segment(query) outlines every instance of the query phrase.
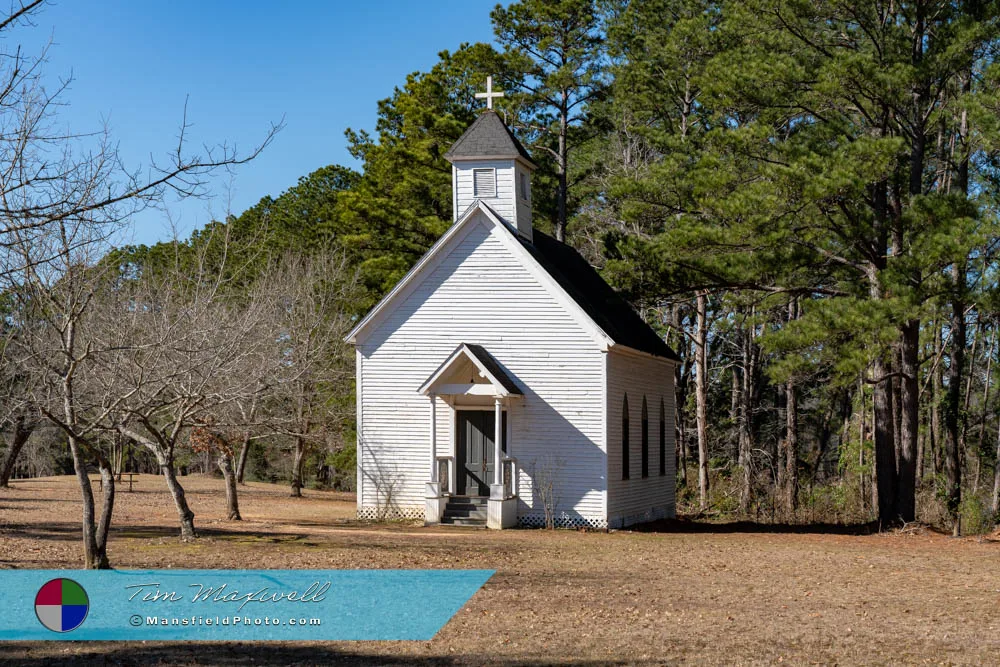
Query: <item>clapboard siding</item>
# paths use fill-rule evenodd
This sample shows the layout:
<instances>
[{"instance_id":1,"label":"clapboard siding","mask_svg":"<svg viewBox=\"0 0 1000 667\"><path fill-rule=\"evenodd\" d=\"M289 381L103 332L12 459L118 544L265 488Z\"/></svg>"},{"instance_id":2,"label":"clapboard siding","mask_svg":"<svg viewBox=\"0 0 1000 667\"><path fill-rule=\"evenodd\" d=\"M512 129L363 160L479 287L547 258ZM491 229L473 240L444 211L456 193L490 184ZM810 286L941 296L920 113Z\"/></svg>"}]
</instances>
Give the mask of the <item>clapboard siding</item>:
<instances>
[{"instance_id":1,"label":"clapboard siding","mask_svg":"<svg viewBox=\"0 0 1000 667\"><path fill-rule=\"evenodd\" d=\"M620 526L664 516L674 517L675 507L674 367L671 362L613 347L607 356L608 464L608 518L610 526ZM629 419L629 480L622 480L622 410L626 391L628 397ZM641 477L641 413L643 396L647 402L649 438L648 478ZM659 476L659 418L661 397L664 405L666 444L666 475Z\"/></svg>"},{"instance_id":2,"label":"clapboard siding","mask_svg":"<svg viewBox=\"0 0 1000 667\"><path fill-rule=\"evenodd\" d=\"M605 356L589 330L523 265L522 259L496 236L504 233L478 211L449 241L425 272L359 335L362 426L359 433L363 469L358 504L375 505L376 484L395 480L394 499L399 506L423 506L424 485L429 475L429 399L416 391L461 342L481 343L525 391L524 399L515 399L508 416L510 450L522 466L520 515L541 515L541 507L533 496L532 477L548 463L559 467L556 491L562 512L604 520L606 482L604 408ZM452 408L439 398L437 405L437 449L440 454L451 454L454 425Z\"/></svg>"},{"instance_id":3,"label":"clapboard siding","mask_svg":"<svg viewBox=\"0 0 1000 667\"><path fill-rule=\"evenodd\" d=\"M479 160L475 161L464 161L454 170L456 210L458 216L476 201L473 185L473 169L492 168L496 170L496 196L489 198L479 198L512 225L516 224L514 204L515 200L515 164L513 160Z\"/></svg>"}]
</instances>

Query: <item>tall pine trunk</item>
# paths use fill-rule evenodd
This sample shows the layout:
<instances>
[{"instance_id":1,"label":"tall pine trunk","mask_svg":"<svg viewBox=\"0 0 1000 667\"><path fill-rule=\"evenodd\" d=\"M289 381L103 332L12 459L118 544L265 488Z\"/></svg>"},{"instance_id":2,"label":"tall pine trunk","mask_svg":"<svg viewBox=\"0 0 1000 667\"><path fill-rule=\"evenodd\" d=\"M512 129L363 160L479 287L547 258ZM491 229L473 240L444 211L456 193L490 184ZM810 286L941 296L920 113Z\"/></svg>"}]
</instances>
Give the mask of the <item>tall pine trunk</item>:
<instances>
[{"instance_id":1,"label":"tall pine trunk","mask_svg":"<svg viewBox=\"0 0 1000 667\"><path fill-rule=\"evenodd\" d=\"M866 415L867 417L867 402L864 387L864 382L862 377L859 381L858 391L860 404L859 417L858 448L859 480L860 500L862 511L865 511L868 505L867 482L864 471L865 463L865 448L867 428ZM847 430L845 426L845 434Z\"/></svg>"},{"instance_id":2,"label":"tall pine trunk","mask_svg":"<svg viewBox=\"0 0 1000 667\"><path fill-rule=\"evenodd\" d=\"M945 448L944 465L946 481L945 495L946 509L952 522L952 532L957 538L961 533L961 526L959 508L961 501L961 445L962 378L966 343L966 330L964 304L965 269L963 261L956 261L951 268L953 287L951 321L950 320L951 336L949 348L950 358L947 374L948 382L944 409L945 432Z\"/></svg>"},{"instance_id":3,"label":"tall pine trunk","mask_svg":"<svg viewBox=\"0 0 1000 667\"><path fill-rule=\"evenodd\" d=\"M892 371L893 364L889 361L887 352L877 350L871 365L873 388L874 475L875 482L874 489L880 529L884 529L898 523L897 506L897 479L895 416ZM882 249L888 246L889 236L887 182L883 180L872 185L872 195L875 223L873 244ZM885 257L874 258L867 268L867 276L870 301L881 301L886 298L883 282L883 273L887 267Z\"/></svg>"},{"instance_id":4,"label":"tall pine trunk","mask_svg":"<svg viewBox=\"0 0 1000 667\"><path fill-rule=\"evenodd\" d=\"M675 448L675 466L680 484L683 488L687 489L687 471L688 463L685 442L687 436L682 413L679 408L675 403L675 412L676 436L677 442Z\"/></svg>"},{"instance_id":5,"label":"tall pine trunk","mask_svg":"<svg viewBox=\"0 0 1000 667\"><path fill-rule=\"evenodd\" d=\"M782 440L778 460L780 487L786 512L791 516L797 508L798 478L798 392L794 379L789 378L784 387L785 419L785 434ZM791 322L798 318L798 301L796 297L792 297L789 302L788 309L788 321Z\"/></svg>"},{"instance_id":6,"label":"tall pine trunk","mask_svg":"<svg viewBox=\"0 0 1000 667\"><path fill-rule=\"evenodd\" d=\"M897 491L896 447L895 442L892 386L890 374L891 364L887 363L884 353L876 354L872 364L873 400L874 461L875 492L879 526L884 529L896 524L898 520L896 499ZM874 300L879 300L883 297L880 279L876 267L871 267L869 275L870 297Z\"/></svg>"},{"instance_id":7,"label":"tall pine trunk","mask_svg":"<svg viewBox=\"0 0 1000 667\"><path fill-rule=\"evenodd\" d=\"M873 402L876 492L877 496L878 520L881 528L889 527L897 523L896 506L897 480L895 453L894 423L892 409L891 384L888 377L888 367L882 359L875 359L872 370L875 380L873 392Z\"/></svg>"},{"instance_id":8,"label":"tall pine trunk","mask_svg":"<svg viewBox=\"0 0 1000 667\"><path fill-rule=\"evenodd\" d=\"M891 367L889 369L894 441L894 455L896 464L897 478L897 515L898 513L898 495L899 491L898 482L898 476L899 462L901 455L901 434L902 430L901 417L902 412L900 400L901 396L900 377L900 362L898 344L893 351Z\"/></svg>"},{"instance_id":9,"label":"tall pine trunk","mask_svg":"<svg viewBox=\"0 0 1000 667\"><path fill-rule=\"evenodd\" d=\"M700 508L703 512L708 508L709 482L709 464L707 434L707 312L707 294L701 291L696 297L696 335L695 339L696 371L696 421L699 461L699 496Z\"/></svg>"},{"instance_id":10,"label":"tall pine trunk","mask_svg":"<svg viewBox=\"0 0 1000 667\"><path fill-rule=\"evenodd\" d=\"M909 320L901 328L900 351L900 417L899 421L901 428L899 454L897 462L898 480L896 515L904 522L911 522L915 520L915 499L917 460L917 441L919 430L919 320Z\"/></svg>"},{"instance_id":11,"label":"tall pine trunk","mask_svg":"<svg viewBox=\"0 0 1000 667\"><path fill-rule=\"evenodd\" d=\"M961 536L961 521L960 510L961 498L963 417L962 384L967 336L965 316L967 256L956 257L951 266L952 289L950 322L951 336L949 351L948 385L945 400L945 418L946 440L945 465L946 485L945 494L947 511L952 521L952 535ZM969 185L969 166L968 157L965 153L968 142L968 122L967 113L964 108L960 113L958 137L960 154L955 175L956 192L967 198ZM963 92L967 94L971 89L971 72L967 72L963 82Z\"/></svg>"},{"instance_id":12,"label":"tall pine trunk","mask_svg":"<svg viewBox=\"0 0 1000 667\"><path fill-rule=\"evenodd\" d=\"M685 348L680 351L684 360L684 364L678 364L675 369L675 387L674 416L676 443L675 450L675 467L681 487L686 489L688 484L687 471L689 454L687 425L685 408L689 389L690 372L692 356L689 351L689 338L681 334L679 338ZM675 303L671 307L670 320L673 331L682 332L680 310L679 304Z\"/></svg>"},{"instance_id":13,"label":"tall pine trunk","mask_svg":"<svg viewBox=\"0 0 1000 667\"><path fill-rule=\"evenodd\" d=\"M786 436L784 440L784 494L785 508L789 514L794 514L797 508L798 482L798 408L797 389L793 381L789 380L786 386Z\"/></svg>"},{"instance_id":14,"label":"tall pine trunk","mask_svg":"<svg viewBox=\"0 0 1000 667\"><path fill-rule=\"evenodd\" d=\"M943 460L942 453L944 448L941 427L940 409L943 392L943 366L941 362L943 351L941 326L936 320L933 327L933 336L934 364L931 370L932 374L931 383L930 429L931 439L933 471L935 475L940 475L943 470Z\"/></svg>"},{"instance_id":15,"label":"tall pine trunk","mask_svg":"<svg viewBox=\"0 0 1000 667\"><path fill-rule=\"evenodd\" d=\"M567 138L569 122L569 93L566 89L561 94L561 104L559 110L559 126L557 160L557 206L554 233L556 239L561 242L565 242L565 236L567 221L568 177L568 147Z\"/></svg>"},{"instance_id":16,"label":"tall pine trunk","mask_svg":"<svg viewBox=\"0 0 1000 667\"><path fill-rule=\"evenodd\" d=\"M994 484L992 494L992 502L991 506L994 522L1000 521L1000 420L998 420L998 426L996 450L996 456L994 468Z\"/></svg>"},{"instance_id":17,"label":"tall pine trunk","mask_svg":"<svg viewBox=\"0 0 1000 667\"><path fill-rule=\"evenodd\" d=\"M987 353L987 360L983 393L981 404L981 410L977 451L977 460L981 460L982 453L986 451L986 424L991 385L993 360L997 334L997 330L995 326L990 337L989 349ZM977 474L976 481L979 481L980 474ZM994 489L996 484L994 479Z\"/></svg>"},{"instance_id":18,"label":"tall pine trunk","mask_svg":"<svg viewBox=\"0 0 1000 667\"><path fill-rule=\"evenodd\" d=\"M992 382L993 362L995 354L997 337L997 328L995 325L991 335L986 367L983 394L981 405L978 444L979 442L979 451L985 451L986 437L986 425L991 388Z\"/></svg>"},{"instance_id":19,"label":"tall pine trunk","mask_svg":"<svg viewBox=\"0 0 1000 667\"><path fill-rule=\"evenodd\" d=\"M899 342L899 416L897 462L897 487L896 516L903 522L915 521L915 499L919 426L919 320L911 319L901 324ZM911 64L923 76L910 89L913 116L910 123L913 129L909 152L907 209L923 194L926 161L927 132L925 111L931 96L931 84L922 67L925 46L926 22L924 7L917 2L911 45ZM893 215L893 255L903 256L909 249L908 230L902 212L904 207L900 204ZM911 271L907 276L911 288L917 290L920 283L920 273Z\"/></svg>"},{"instance_id":20,"label":"tall pine trunk","mask_svg":"<svg viewBox=\"0 0 1000 667\"><path fill-rule=\"evenodd\" d=\"M756 405L756 392L757 360L753 321L753 309L748 316L751 322L750 326L746 326L746 319L740 332L741 348L742 384L741 388L738 427L739 508L742 513L748 513L752 502L753 480L753 416Z\"/></svg>"},{"instance_id":21,"label":"tall pine trunk","mask_svg":"<svg viewBox=\"0 0 1000 667\"><path fill-rule=\"evenodd\" d=\"M916 484L917 488L921 487L926 471L926 461L928 453L933 450L934 442L930 412L931 392L920 390L919 417L920 423L916 461ZM927 340L921 351L921 355L928 359L926 374L921 379L921 384L927 388L931 383L935 365L933 353L933 340ZM936 324L932 319L930 326L930 330L933 336Z\"/></svg>"},{"instance_id":22,"label":"tall pine trunk","mask_svg":"<svg viewBox=\"0 0 1000 667\"><path fill-rule=\"evenodd\" d=\"M788 383L786 388L787 402L786 422L787 442L785 462L787 487L786 492L786 501L789 512L794 513L797 509L797 504L799 487L798 474L798 457L799 453L798 442L798 387L792 378ZM801 308L797 297L790 306L790 317L797 320L801 315ZM849 401L845 399L845 410L849 409ZM849 413L845 413L845 418Z\"/></svg>"}]
</instances>

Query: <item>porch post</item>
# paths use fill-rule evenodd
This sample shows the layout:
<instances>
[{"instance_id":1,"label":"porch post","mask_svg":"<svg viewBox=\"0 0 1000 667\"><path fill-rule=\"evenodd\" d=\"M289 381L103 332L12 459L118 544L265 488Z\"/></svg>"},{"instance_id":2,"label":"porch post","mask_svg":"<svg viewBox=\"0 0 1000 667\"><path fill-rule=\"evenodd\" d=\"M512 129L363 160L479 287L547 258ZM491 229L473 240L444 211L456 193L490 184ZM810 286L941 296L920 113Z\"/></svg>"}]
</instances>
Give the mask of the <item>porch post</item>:
<instances>
[{"instance_id":1,"label":"porch post","mask_svg":"<svg viewBox=\"0 0 1000 667\"><path fill-rule=\"evenodd\" d=\"M430 454L430 474L429 481L425 483L425 525L435 525L440 523L444 511L445 501L441 494L442 488L438 478L436 448L436 396L432 392L429 396L430 400L429 448Z\"/></svg>"},{"instance_id":2,"label":"porch post","mask_svg":"<svg viewBox=\"0 0 1000 667\"><path fill-rule=\"evenodd\" d=\"M517 505L518 501L516 497L507 498L503 481L502 455L503 445L503 426L502 397L498 396L495 399L494 466L494 477L493 482L490 486L490 496L487 502L487 527L491 529L501 529L515 526L517 522Z\"/></svg>"},{"instance_id":3,"label":"porch post","mask_svg":"<svg viewBox=\"0 0 1000 667\"><path fill-rule=\"evenodd\" d=\"M449 449L448 474L447 487L452 494L457 494L457 413L453 406L450 406L449 417Z\"/></svg>"},{"instance_id":4,"label":"porch post","mask_svg":"<svg viewBox=\"0 0 1000 667\"><path fill-rule=\"evenodd\" d=\"M501 456L502 444L502 420L501 397L495 397L495 417L494 452L494 484L502 484Z\"/></svg>"},{"instance_id":5,"label":"porch post","mask_svg":"<svg viewBox=\"0 0 1000 667\"><path fill-rule=\"evenodd\" d=\"M437 458L436 451L436 394L430 393L430 423L429 427L430 449L430 482L438 482Z\"/></svg>"},{"instance_id":6,"label":"porch post","mask_svg":"<svg viewBox=\"0 0 1000 667\"><path fill-rule=\"evenodd\" d=\"M513 445L514 407L515 401L508 401L507 432L507 445L506 458L514 458ZM519 466L515 464L512 468L511 492L515 496L519 496Z\"/></svg>"}]
</instances>

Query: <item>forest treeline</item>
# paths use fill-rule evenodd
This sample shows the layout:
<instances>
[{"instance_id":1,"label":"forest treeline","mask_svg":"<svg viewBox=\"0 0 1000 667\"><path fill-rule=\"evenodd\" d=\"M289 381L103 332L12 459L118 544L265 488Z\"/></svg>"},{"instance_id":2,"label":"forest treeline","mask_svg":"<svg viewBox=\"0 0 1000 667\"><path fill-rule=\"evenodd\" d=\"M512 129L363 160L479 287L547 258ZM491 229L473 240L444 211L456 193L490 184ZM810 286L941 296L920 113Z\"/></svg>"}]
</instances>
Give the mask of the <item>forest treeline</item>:
<instances>
[{"instance_id":1,"label":"forest treeline","mask_svg":"<svg viewBox=\"0 0 1000 667\"><path fill-rule=\"evenodd\" d=\"M496 106L539 164L533 183L535 224L579 249L680 354L676 421L680 511L699 516L740 516L769 521L874 521L884 528L919 520L959 532L991 530L1000 509L1000 392L993 389L1000 323L996 266L1000 95L998 4L994 2L884 2L525 0L492 10L495 42L444 51L431 71L413 73L379 104L375 128L345 131L355 167L331 165L304 176L290 189L173 242L113 248L113 232L169 189L202 196L207 172L254 155L178 156L147 183L116 172L116 161L89 152L52 167L33 146L33 127L54 111L26 86L7 88L17 110L23 141L0 150L4 263L5 460L2 477L75 469L81 480L88 565L106 564L105 544L114 484L98 510L85 479L89 468L110 479L125 466L164 473L174 495L185 537L196 535L177 472L200 468L221 470L238 518L237 483L244 476L288 481L296 494L307 484L353 485L353 354L341 337L445 231L452 221L451 170L443 155L480 112L475 95L490 74L506 95ZM4 66L7 78L26 76L23 69Z\"/></svg>"}]
</instances>

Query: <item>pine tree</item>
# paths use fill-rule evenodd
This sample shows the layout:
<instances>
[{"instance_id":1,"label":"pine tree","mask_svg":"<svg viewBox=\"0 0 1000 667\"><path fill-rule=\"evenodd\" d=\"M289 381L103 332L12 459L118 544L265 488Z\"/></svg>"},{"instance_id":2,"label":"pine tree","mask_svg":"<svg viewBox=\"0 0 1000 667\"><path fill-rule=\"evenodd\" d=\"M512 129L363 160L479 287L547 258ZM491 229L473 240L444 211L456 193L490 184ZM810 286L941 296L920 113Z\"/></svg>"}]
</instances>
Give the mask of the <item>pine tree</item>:
<instances>
[{"instance_id":1,"label":"pine tree","mask_svg":"<svg viewBox=\"0 0 1000 667\"><path fill-rule=\"evenodd\" d=\"M565 240L567 222L570 216L571 152L594 136L594 128L588 125L588 107L601 98L605 90L602 18L593 0L522 0L505 7L499 4L491 14L497 39L505 48L507 72L506 81L512 88L519 87L524 93L516 99L522 118L519 122L533 148L546 152L555 162L556 190L553 231L559 241Z\"/></svg>"}]
</instances>

